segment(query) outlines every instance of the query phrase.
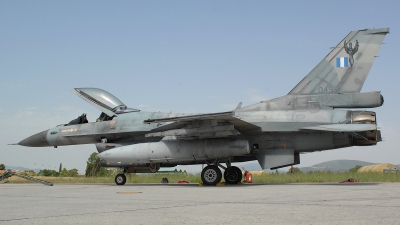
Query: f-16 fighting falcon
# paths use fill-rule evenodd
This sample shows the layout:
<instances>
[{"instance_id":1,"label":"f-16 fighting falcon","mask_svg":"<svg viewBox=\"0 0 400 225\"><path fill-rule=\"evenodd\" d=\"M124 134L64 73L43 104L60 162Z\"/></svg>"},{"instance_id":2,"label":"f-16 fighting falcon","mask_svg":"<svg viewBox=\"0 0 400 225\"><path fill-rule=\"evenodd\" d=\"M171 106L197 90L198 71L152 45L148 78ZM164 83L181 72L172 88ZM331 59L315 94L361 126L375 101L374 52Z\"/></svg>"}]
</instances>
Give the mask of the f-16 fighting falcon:
<instances>
[{"instance_id":1,"label":"f-16 fighting falcon","mask_svg":"<svg viewBox=\"0 0 400 225\"><path fill-rule=\"evenodd\" d=\"M236 109L227 112L204 114L182 114L159 112L147 112L129 108L117 98L108 92L97 88L76 88L71 91L101 111L99 118L94 122L88 122L85 113L70 122L41 132L22 140L17 144L32 147L76 145L94 143L99 153L102 167L120 167L122 172L115 177L116 185L123 185L126 181L125 173L155 173L162 167L171 167L179 165L208 164L201 172L201 179L205 185L215 185L223 179L229 184L238 184L242 178L241 170L231 163L257 160L263 169L275 169L300 163L300 153L304 153L348 147L376 145L381 139L381 132L377 128L376 113L359 109L381 107L384 101L380 92L360 92L384 38L389 32L389 28L353 30L308 74L285 96L244 107L239 104ZM220 168L224 170L223 175Z\"/></svg>"}]
</instances>

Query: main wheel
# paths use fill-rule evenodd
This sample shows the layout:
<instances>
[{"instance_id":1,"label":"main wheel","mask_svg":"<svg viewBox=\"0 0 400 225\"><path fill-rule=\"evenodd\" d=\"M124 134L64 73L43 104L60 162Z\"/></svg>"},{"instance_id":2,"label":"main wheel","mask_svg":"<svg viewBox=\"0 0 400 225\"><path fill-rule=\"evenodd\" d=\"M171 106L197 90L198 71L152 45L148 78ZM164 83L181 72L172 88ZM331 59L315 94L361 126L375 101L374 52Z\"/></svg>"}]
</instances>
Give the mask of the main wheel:
<instances>
[{"instance_id":1,"label":"main wheel","mask_svg":"<svg viewBox=\"0 0 400 225\"><path fill-rule=\"evenodd\" d=\"M241 181L242 177L242 173L240 169L239 168L235 166L231 166L231 167L226 169L224 173L224 178L226 183L231 184L237 184Z\"/></svg>"},{"instance_id":2,"label":"main wheel","mask_svg":"<svg viewBox=\"0 0 400 225\"><path fill-rule=\"evenodd\" d=\"M218 166L212 165L208 165L210 166L207 166L202 170L201 177L203 184L208 185L215 185L220 182L222 178L222 174Z\"/></svg>"},{"instance_id":3,"label":"main wheel","mask_svg":"<svg viewBox=\"0 0 400 225\"><path fill-rule=\"evenodd\" d=\"M118 185L124 185L126 182L126 176L123 174L117 174L115 178L115 183Z\"/></svg>"}]
</instances>

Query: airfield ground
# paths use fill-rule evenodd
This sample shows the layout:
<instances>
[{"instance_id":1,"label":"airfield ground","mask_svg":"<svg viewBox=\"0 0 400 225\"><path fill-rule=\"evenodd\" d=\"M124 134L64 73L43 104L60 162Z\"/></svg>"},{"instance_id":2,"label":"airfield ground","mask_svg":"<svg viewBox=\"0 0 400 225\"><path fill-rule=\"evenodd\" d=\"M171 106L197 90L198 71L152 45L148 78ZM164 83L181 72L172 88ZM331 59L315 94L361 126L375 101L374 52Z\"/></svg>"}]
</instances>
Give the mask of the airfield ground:
<instances>
[{"instance_id":1,"label":"airfield ground","mask_svg":"<svg viewBox=\"0 0 400 225\"><path fill-rule=\"evenodd\" d=\"M39 184L0 184L0 224L400 224L400 183L359 183L341 184L333 183L311 184L248 184L232 186L210 187L201 187L196 184L181 185L173 184L130 184L122 186L117 186L113 184L56 184L52 187Z\"/></svg>"}]
</instances>

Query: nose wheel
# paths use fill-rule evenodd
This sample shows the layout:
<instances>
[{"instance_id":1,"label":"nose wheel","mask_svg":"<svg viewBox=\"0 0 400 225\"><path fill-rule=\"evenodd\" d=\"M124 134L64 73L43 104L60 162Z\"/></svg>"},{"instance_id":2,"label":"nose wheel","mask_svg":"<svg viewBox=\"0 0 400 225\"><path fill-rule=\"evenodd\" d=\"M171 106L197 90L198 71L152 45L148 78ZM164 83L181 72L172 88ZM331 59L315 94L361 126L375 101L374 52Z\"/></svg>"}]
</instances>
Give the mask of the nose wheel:
<instances>
[{"instance_id":1,"label":"nose wheel","mask_svg":"<svg viewBox=\"0 0 400 225\"><path fill-rule=\"evenodd\" d=\"M115 183L118 185L124 185L126 182L126 176L123 174L117 174L115 178Z\"/></svg>"}]
</instances>

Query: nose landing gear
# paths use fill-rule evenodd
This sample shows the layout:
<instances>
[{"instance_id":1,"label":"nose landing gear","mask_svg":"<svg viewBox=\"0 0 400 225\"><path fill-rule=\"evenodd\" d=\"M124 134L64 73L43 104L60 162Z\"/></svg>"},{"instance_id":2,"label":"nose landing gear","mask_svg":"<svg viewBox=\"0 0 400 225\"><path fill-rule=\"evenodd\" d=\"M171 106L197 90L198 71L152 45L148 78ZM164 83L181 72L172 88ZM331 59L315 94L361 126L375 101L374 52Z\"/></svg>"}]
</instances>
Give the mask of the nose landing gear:
<instances>
[{"instance_id":1,"label":"nose landing gear","mask_svg":"<svg viewBox=\"0 0 400 225\"><path fill-rule=\"evenodd\" d=\"M126 182L126 176L123 174L117 174L115 178L115 183L118 185L124 185Z\"/></svg>"},{"instance_id":2,"label":"nose landing gear","mask_svg":"<svg viewBox=\"0 0 400 225\"><path fill-rule=\"evenodd\" d=\"M118 185L124 185L126 182L126 178L125 173L129 172L128 171L128 168L120 168L122 173L116 175L115 179L115 183Z\"/></svg>"}]
</instances>

